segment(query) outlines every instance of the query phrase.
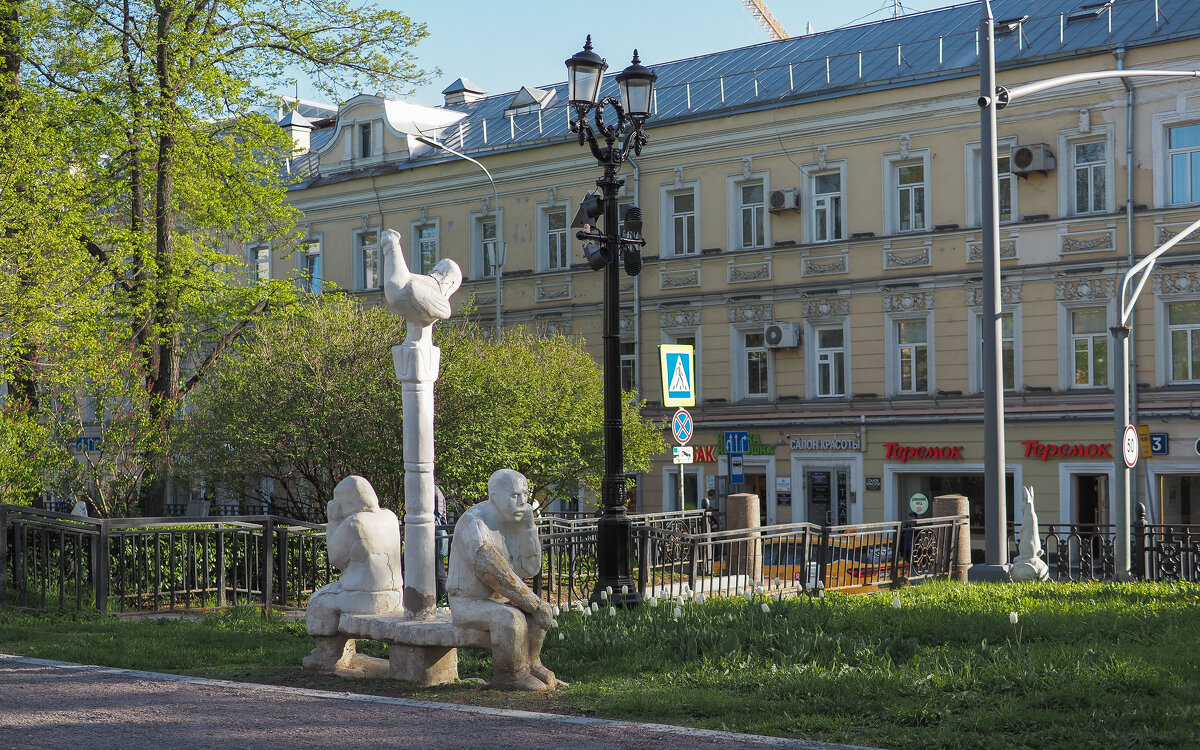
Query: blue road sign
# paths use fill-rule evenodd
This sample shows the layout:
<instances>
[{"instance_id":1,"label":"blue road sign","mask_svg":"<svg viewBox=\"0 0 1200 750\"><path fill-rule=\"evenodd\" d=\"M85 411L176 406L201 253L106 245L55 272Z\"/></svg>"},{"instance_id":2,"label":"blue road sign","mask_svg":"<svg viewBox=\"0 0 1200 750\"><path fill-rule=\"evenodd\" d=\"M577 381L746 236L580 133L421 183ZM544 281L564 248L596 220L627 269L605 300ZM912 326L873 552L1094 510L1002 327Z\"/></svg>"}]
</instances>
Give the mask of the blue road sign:
<instances>
[{"instance_id":1,"label":"blue road sign","mask_svg":"<svg viewBox=\"0 0 1200 750\"><path fill-rule=\"evenodd\" d=\"M745 482L744 471L744 456L740 453L731 453L729 456L730 483L739 485Z\"/></svg>"},{"instance_id":2,"label":"blue road sign","mask_svg":"<svg viewBox=\"0 0 1200 750\"><path fill-rule=\"evenodd\" d=\"M694 406L696 398L695 385L695 366L694 347L690 345L659 345L660 359L664 397L663 405L669 407Z\"/></svg>"},{"instance_id":3,"label":"blue road sign","mask_svg":"<svg viewBox=\"0 0 1200 750\"><path fill-rule=\"evenodd\" d=\"M744 454L750 452L749 432L737 431L736 432L724 432L724 451L728 454Z\"/></svg>"}]
</instances>

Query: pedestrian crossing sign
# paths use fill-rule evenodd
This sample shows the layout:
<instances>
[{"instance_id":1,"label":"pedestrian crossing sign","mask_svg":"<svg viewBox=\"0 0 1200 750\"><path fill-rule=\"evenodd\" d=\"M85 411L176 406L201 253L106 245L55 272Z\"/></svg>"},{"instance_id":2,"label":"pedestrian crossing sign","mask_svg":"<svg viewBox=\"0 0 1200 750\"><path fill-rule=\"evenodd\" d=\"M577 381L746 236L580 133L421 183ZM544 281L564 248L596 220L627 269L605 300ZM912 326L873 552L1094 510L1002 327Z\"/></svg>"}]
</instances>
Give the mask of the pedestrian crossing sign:
<instances>
[{"instance_id":1,"label":"pedestrian crossing sign","mask_svg":"<svg viewBox=\"0 0 1200 750\"><path fill-rule=\"evenodd\" d=\"M696 401L695 386L695 368L694 345L659 345L662 378L664 407L672 407L695 406Z\"/></svg>"}]
</instances>

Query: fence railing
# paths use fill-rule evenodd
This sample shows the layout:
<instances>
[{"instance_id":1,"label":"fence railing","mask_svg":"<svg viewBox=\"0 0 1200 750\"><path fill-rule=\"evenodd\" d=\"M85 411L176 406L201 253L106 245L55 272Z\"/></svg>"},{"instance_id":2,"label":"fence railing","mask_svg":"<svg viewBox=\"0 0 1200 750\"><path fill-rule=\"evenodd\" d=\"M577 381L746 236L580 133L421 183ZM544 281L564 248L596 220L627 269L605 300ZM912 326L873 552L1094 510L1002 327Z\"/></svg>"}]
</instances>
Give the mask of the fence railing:
<instances>
[{"instance_id":1,"label":"fence railing","mask_svg":"<svg viewBox=\"0 0 1200 750\"><path fill-rule=\"evenodd\" d=\"M36 608L91 608L120 613L268 604L283 607L303 607L309 594L336 576L326 557L324 526L275 516L250 516L219 518L144 518L103 520L14 506L0 506L0 572L0 604Z\"/></svg>"},{"instance_id":2,"label":"fence railing","mask_svg":"<svg viewBox=\"0 0 1200 750\"><path fill-rule=\"evenodd\" d=\"M760 587L785 595L831 591L865 591L933 577L949 577L957 543L970 543L960 535L964 518L948 517L920 521L825 527L807 523L718 531L707 528L694 532L672 528L670 524L635 526L635 573L638 591L644 597L670 598L688 592L709 596L733 595ZM590 600L598 575L595 560L595 527L544 534L542 540L547 565L537 581L543 598L562 607Z\"/></svg>"}]
</instances>

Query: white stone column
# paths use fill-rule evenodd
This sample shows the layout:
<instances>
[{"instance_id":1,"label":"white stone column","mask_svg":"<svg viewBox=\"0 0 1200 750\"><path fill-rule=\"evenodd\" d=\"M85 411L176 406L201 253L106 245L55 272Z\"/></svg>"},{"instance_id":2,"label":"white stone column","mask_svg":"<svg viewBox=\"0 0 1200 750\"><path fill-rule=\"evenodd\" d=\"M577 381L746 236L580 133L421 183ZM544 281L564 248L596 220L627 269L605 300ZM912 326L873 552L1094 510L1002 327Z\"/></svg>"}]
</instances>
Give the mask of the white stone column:
<instances>
[{"instance_id":1,"label":"white stone column","mask_svg":"<svg viewBox=\"0 0 1200 750\"><path fill-rule=\"evenodd\" d=\"M404 608L409 618L426 619L433 617L436 611L436 583L434 563L435 543L434 406L433 389L439 373L440 350L429 342L429 336L392 348L396 376L402 384L403 416L403 454L405 473L404 554Z\"/></svg>"}]
</instances>

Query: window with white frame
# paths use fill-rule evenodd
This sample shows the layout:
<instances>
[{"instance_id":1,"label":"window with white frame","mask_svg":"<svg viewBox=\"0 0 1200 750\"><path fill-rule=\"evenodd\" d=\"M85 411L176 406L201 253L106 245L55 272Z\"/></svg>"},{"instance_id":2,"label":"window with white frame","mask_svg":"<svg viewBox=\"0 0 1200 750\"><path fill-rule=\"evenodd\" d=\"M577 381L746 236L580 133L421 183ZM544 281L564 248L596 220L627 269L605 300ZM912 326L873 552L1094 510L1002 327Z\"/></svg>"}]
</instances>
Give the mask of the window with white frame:
<instances>
[{"instance_id":1,"label":"window with white frame","mask_svg":"<svg viewBox=\"0 0 1200 750\"><path fill-rule=\"evenodd\" d=\"M1012 390L1016 388L1018 369L1018 350L1016 339L1016 317L1014 311L1002 311L1000 316L1001 330L1001 344L1000 365L1004 390ZM983 366L983 347L984 317L981 311L976 311L974 318L975 322L973 336L975 342L973 368L973 387L976 392L982 392L984 379Z\"/></svg>"},{"instance_id":2,"label":"window with white frame","mask_svg":"<svg viewBox=\"0 0 1200 750\"><path fill-rule=\"evenodd\" d=\"M416 225L413 230L416 260L421 273L428 274L440 258L439 225L435 222Z\"/></svg>"},{"instance_id":3,"label":"window with white frame","mask_svg":"<svg viewBox=\"0 0 1200 750\"><path fill-rule=\"evenodd\" d=\"M771 375L771 357L765 341L764 331L761 326L751 330L737 329L733 330L735 363L737 368L733 385L735 400L769 398L772 390Z\"/></svg>"},{"instance_id":4,"label":"window with white frame","mask_svg":"<svg viewBox=\"0 0 1200 750\"><path fill-rule=\"evenodd\" d=\"M323 278L321 240L313 239L302 243L297 254L297 265L300 277L299 284L301 290L310 294L321 294L323 290Z\"/></svg>"},{"instance_id":5,"label":"window with white frame","mask_svg":"<svg viewBox=\"0 0 1200 750\"><path fill-rule=\"evenodd\" d=\"M923 149L910 151L906 157L896 154L884 156L884 206L885 210L884 225L887 232L898 233L925 231L929 225L930 206L928 201L929 152Z\"/></svg>"},{"instance_id":6,"label":"window with white frame","mask_svg":"<svg viewBox=\"0 0 1200 750\"><path fill-rule=\"evenodd\" d=\"M1168 151L1170 182L1170 203L1176 205L1200 203L1200 123L1175 126L1168 128Z\"/></svg>"},{"instance_id":7,"label":"window with white frame","mask_svg":"<svg viewBox=\"0 0 1200 750\"><path fill-rule=\"evenodd\" d=\"M1084 307L1067 310L1070 323L1070 341L1073 366L1072 387L1077 388L1108 386L1109 345L1108 314L1106 307Z\"/></svg>"},{"instance_id":8,"label":"window with white frame","mask_svg":"<svg viewBox=\"0 0 1200 750\"><path fill-rule=\"evenodd\" d=\"M637 386L637 361L636 342L628 341L622 341L620 345L620 366L621 386L623 390L634 390Z\"/></svg>"},{"instance_id":9,"label":"window with white frame","mask_svg":"<svg viewBox=\"0 0 1200 750\"><path fill-rule=\"evenodd\" d=\"M379 230L372 229L357 231L354 238L355 250L355 278L359 290L373 290L380 288L380 275L381 271L379 237Z\"/></svg>"},{"instance_id":10,"label":"window with white frame","mask_svg":"<svg viewBox=\"0 0 1200 750\"><path fill-rule=\"evenodd\" d=\"M671 241L669 246L672 254L678 256L695 254L697 250L695 192L691 189L672 193L669 199L671 223Z\"/></svg>"},{"instance_id":11,"label":"window with white frame","mask_svg":"<svg viewBox=\"0 0 1200 750\"><path fill-rule=\"evenodd\" d=\"M1011 172L1011 147L1017 142L1011 138L1011 143L998 143L997 162L999 219L1001 223L1013 222L1017 217L1018 178ZM980 226L982 222L982 193L981 189L982 173L982 153L978 144L968 145L969 159L966 175L966 193L969 197L967 222L969 226Z\"/></svg>"},{"instance_id":12,"label":"window with white frame","mask_svg":"<svg viewBox=\"0 0 1200 750\"><path fill-rule=\"evenodd\" d=\"M271 258L269 245L257 245L251 247L248 254L251 268L251 276L253 281L263 281L270 279L270 268Z\"/></svg>"},{"instance_id":13,"label":"window with white frame","mask_svg":"<svg viewBox=\"0 0 1200 750\"><path fill-rule=\"evenodd\" d=\"M473 228L473 262L476 269L478 278L495 278L499 265L499 254L501 250L501 243L500 239L502 216L499 221L495 213L475 216Z\"/></svg>"},{"instance_id":14,"label":"window with white frame","mask_svg":"<svg viewBox=\"0 0 1200 750\"><path fill-rule=\"evenodd\" d=\"M919 318L897 319L891 320L891 332L893 343L890 359L893 372L891 391L898 394L916 394L929 392L931 363L930 348L930 322L928 316Z\"/></svg>"},{"instance_id":15,"label":"window with white frame","mask_svg":"<svg viewBox=\"0 0 1200 750\"><path fill-rule=\"evenodd\" d=\"M845 328L843 323L831 326L815 326L810 337L815 357L815 380L816 386L814 395L818 398L841 397L846 396L846 347Z\"/></svg>"},{"instance_id":16,"label":"window with white frame","mask_svg":"<svg viewBox=\"0 0 1200 750\"><path fill-rule=\"evenodd\" d=\"M925 198L926 192L925 171L923 163L909 163L896 166L898 231L903 232L921 230L925 228Z\"/></svg>"},{"instance_id":17,"label":"window with white frame","mask_svg":"<svg viewBox=\"0 0 1200 750\"><path fill-rule=\"evenodd\" d=\"M359 155L360 158L366 158L371 156L373 148L372 137L372 123L365 123L358 125Z\"/></svg>"},{"instance_id":18,"label":"window with white frame","mask_svg":"<svg viewBox=\"0 0 1200 750\"><path fill-rule=\"evenodd\" d=\"M546 207L542 212L543 231L544 269L549 270L563 270L569 268L569 253L567 208L560 206Z\"/></svg>"},{"instance_id":19,"label":"window with white frame","mask_svg":"<svg viewBox=\"0 0 1200 750\"><path fill-rule=\"evenodd\" d=\"M1169 350L1168 354L1170 365L1170 383L1189 383L1200 382L1200 299L1166 303L1166 310Z\"/></svg>"},{"instance_id":20,"label":"window with white frame","mask_svg":"<svg viewBox=\"0 0 1200 750\"><path fill-rule=\"evenodd\" d=\"M753 249L767 246L769 229L765 199L766 184L765 177L747 180L740 177L730 178L728 188L730 192L729 242L732 249Z\"/></svg>"},{"instance_id":21,"label":"window with white frame","mask_svg":"<svg viewBox=\"0 0 1200 750\"><path fill-rule=\"evenodd\" d=\"M843 207L844 201L842 172L838 170L814 174L811 179L810 208L813 242L826 242L844 239Z\"/></svg>"},{"instance_id":22,"label":"window with white frame","mask_svg":"<svg viewBox=\"0 0 1200 750\"><path fill-rule=\"evenodd\" d=\"M1092 140L1092 141L1072 143L1073 187L1073 214L1101 213L1107 210L1107 144L1105 140Z\"/></svg>"}]
</instances>

